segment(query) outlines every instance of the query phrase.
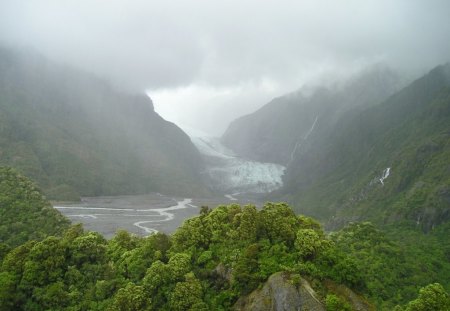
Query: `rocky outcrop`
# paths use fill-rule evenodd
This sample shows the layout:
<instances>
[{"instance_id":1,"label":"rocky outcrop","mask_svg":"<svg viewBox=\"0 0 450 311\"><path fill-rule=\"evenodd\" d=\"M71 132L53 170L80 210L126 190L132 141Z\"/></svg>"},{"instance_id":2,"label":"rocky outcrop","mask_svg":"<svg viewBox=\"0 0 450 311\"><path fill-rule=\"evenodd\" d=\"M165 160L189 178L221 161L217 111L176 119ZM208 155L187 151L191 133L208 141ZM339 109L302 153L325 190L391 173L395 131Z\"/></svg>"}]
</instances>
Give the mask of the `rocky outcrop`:
<instances>
[{"instance_id":1,"label":"rocky outcrop","mask_svg":"<svg viewBox=\"0 0 450 311\"><path fill-rule=\"evenodd\" d=\"M255 290L247 296L239 298L234 307L234 310L239 311L325 311L326 307L323 302L325 300L316 293L307 280L303 278L294 281L288 272L278 272L269 277L269 278L262 288ZM331 281L324 281L323 285L327 292L338 296L350 306L352 310L361 311L374 311L375 309L365 298L360 296L344 285L337 284Z\"/></svg>"},{"instance_id":2,"label":"rocky outcrop","mask_svg":"<svg viewBox=\"0 0 450 311\"><path fill-rule=\"evenodd\" d=\"M317 295L306 280L302 279L300 280L300 284L297 286L291 281L288 274L283 272L279 272L274 274L270 277L262 288L254 291L249 295L238 300L233 309L241 311L247 310L262 311L296 311L300 310L325 311L325 306L322 304Z\"/></svg>"}]
</instances>

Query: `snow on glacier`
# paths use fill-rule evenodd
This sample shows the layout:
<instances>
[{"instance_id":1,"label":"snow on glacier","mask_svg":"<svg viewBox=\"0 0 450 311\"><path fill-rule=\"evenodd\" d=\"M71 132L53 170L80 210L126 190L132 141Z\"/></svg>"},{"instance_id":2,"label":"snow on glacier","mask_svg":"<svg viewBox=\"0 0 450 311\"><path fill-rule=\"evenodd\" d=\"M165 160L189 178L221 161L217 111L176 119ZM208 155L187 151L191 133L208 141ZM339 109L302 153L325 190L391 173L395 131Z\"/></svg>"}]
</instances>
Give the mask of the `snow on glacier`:
<instances>
[{"instance_id":1,"label":"snow on glacier","mask_svg":"<svg viewBox=\"0 0 450 311\"><path fill-rule=\"evenodd\" d=\"M206 160L207 166L205 173L211 182L214 189L226 193L242 192L251 193L266 193L277 189L282 186L282 177L286 168L280 164L258 162L238 157L233 151L222 145L218 138L206 136L196 137L191 137L192 141Z\"/></svg>"}]
</instances>

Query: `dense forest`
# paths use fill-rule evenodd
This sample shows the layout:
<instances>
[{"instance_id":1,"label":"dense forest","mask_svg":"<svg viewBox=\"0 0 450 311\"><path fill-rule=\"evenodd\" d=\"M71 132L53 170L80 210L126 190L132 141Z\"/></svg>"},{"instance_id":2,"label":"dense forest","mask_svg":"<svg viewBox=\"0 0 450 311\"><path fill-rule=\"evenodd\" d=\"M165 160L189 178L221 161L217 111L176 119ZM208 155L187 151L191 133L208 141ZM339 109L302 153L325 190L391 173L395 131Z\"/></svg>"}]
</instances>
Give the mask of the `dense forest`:
<instances>
[{"instance_id":1,"label":"dense forest","mask_svg":"<svg viewBox=\"0 0 450 311\"><path fill-rule=\"evenodd\" d=\"M59 235L68 228L70 222L56 210L52 206L45 198L37 186L27 178L21 175L15 170L10 168L0 167L0 242L11 247L15 247L30 240L40 240L49 235Z\"/></svg>"},{"instance_id":2,"label":"dense forest","mask_svg":"<svg viewBox=\"0 0 450 311\"><path fill-rule=\"evenodd\" d=\"M202 207L199 216L189 219L171 236L158 233L142 238L120 231L109 241L97 233L84 231L81 225L67 226L67 222L54 210L46 218L47 227L37 222L39 234L29 232L28 241L14 239L16 224L7 217L1 217L0 288L0 310L253 310L280 302L306 309L327 310L443 310L450 308L448 289L449 265L448 228L416 239L419 233L402 231L411 241L400 245L392 236L398 235L393 230L388 234L379 230L369 223L353 223L340 231L327 234L315 220L295 213L285 203L267 203L259 210L252 205L242 206L236 204L214 208ZM48 212L49 207L41 193L28 179L5 167L0 176L2 213L6 215L17 214L21 220ZM442 253L439 243L446 243L446 252Z\"/></svg>"}]
</instances>

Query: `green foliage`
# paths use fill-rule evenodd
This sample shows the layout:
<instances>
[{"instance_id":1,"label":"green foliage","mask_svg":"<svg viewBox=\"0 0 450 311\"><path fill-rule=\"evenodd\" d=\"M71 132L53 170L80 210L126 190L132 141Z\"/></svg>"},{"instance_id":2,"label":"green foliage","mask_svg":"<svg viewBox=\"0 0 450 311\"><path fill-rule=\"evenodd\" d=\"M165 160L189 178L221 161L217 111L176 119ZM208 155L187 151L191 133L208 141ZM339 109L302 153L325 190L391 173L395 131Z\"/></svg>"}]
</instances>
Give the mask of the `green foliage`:
<instances>
[{"instance_id":1,"label":"green foliage","mask_svg":"<svg viewBox=\"0 0 450 311\"><path fill-rule=\"evenodd\" d=\"M3 311L12 310L15 303L16 297L16 284L15 279L13 274L9 272L0 272L0 310Z\"/></svg>"},{"instance_id":2,"label":"green foliage","mask_svg":"<svg viewBox=\"0 0 450 311\"><path fill-rule=\"evenodd\" d=\"M119 289L115 295L111 307L107 310L114 311L140 311L151 310L151 301L150 297L146 294L144 289L142 286L138 286L132 283L128 283L125 287Z\"/></svg>"},{"instance_id":3,"label":"green foliage","mask_svg":"<svg viewBox=\"0 0 450 311\"><path fill-rule=\"evenodd\" d=\"M50 205L48 201L43 196L41 192L30 180L23 176L13 169L4 167L0 167L0 242L10 246L17 246L31 239L40 240L44 238L48 235L58 235L68 228L69 221ZM0 248L4 249L5 245Z\"/></svg>"},{"instance_id":4,"label":"green foliage","mask_svg":"<svg viewBox=\"0 0 450 311\"><path fill-rule=\"evenodd\" d=\"M221 206L186 221L171 237L163 234L155 234L143 239L120 230L109 242L97 233L83 231L80 225L69 227L61 237L50 236L39 242L31 241L10 250L4 257L0 267L0 310L113 310L231 310L238 299L261 287L272 274L283 270L295 286L302 286L303 279L308 279L324 303L328 310L350 310L351 299L347 297L348 287L361 294L365 294L382 309L391 310L395 304L404 303L413 298L409 293L418 289L412 284L419 281L416 274L423 277L411 261L406 260L404 251L386 235L369 223L354 224L328 237L313 219L293 214L288 205L281 203L268 203L260 211L252 206L242 207L238 205ZM419 300L429 305L431 297L441 297L444 290L440 287L422 291ZM436 230L436 236L446 237L447 230Z\"/></svg>"},{"instance_id":5,"label":"green foliage","mask_svg":"<svg viewBox=\"0 0 450 311\"><path fill-rule=\"evenodd\" d=\"M326 310L329 311L352 311L352 309L350 305L337 296L333 294L328 294L326 297L325 302Z\"/></svg>"},{"instance_id":6,"label":"green foliage","mask_svg":"<svg viewBox=\"0 0 450 311\"><path fill-rule=\"evenodd\" d=\"M434 283L420 289L418 298L410 302L403 308L397 306L395 310L402 311L431 311L450 310L450 297L440 283Z\"/></svg>"},{"instance_id":7,"label":"green foliage","mask_svg":"<svg viewBox=\"0 0 450 311\"><path fill-rule=\"evenodd\" d=\"M370 222L352 224L333 234L331 238L339 249L346 253L352 262L347 261L343 267L337 267L337 269L345 269L345 267L352 267L361 273L361 277L365 282L365 291L381 310L390 310L397 304L412 300L420 286L424 286L432 282L440 281L444 284L450 284L450 265L442 250L442 244L448 240L448 235L437 238L431 233L427 235L416 229L412 229L396 227L384 232L377 229Z\"/></svg>"},{"instance_id":8,"label":"green foliage","mask_svg":"<svg viewBox=\"0 0 450 311\"><path fill-rule=\"evenodd\" d=\"M191 310L195 310L203 304L202 297L203 296L202 287L200 281L196 279L193 273L188 273L190 274L186 274L186 281L176 283L173 292L170 293L168 303L170 310L178 311Z\"/></svg>"},{"instance_id":9,"label":"green foliage","mask_svg":"<svg viewBox=\"0 0 450 311\"><path fill-rule=\"evenodd\" d=\"M299 224L299 220L295 216L292 210L288 205L283 203L279 204L267 203L263 208L261 212L261 222L267 236L272 242L276 242L283 241L291 246L296 238L296 233L295 229Z\"/></svg>"},{"instance_id":10,"label":"green foliage","mask_svg":"<svg viewBox=\"0 0 450 311\"><path fill-rule=\"evenodd\" d=\"M314 258L318 254L319 254L322 249L326 248L327 243L319 235L315 230L309 229L301 229L297 231L295 243L295 247L299 254L303 258Z\"/></svg>"},{"instance_id":11,"label":"green foliage","mask_svg":"<svg viewBox=\"0 0 450 311\"><path fill-rule=\"evenodd\" d=\"M121 230L110 242L94 232L85 233L79 225L70 227L61 237L48 237L40 242L30 242L11 250L4 258L0 271L1 282L0 293L4 298L0 304L4 310L13 305L19 309L39 310L52 309L82 310L195 310L230 309L239 296L247 294L261 285L272 274L279 271L299 272L299 263L317 264L317 258L327 257L325 250L332 247L317 223L303 216L297 217L286 204L268 203L260 212L253 206L242 207L238 205L220 206L213 210L201 213L198 217L186 221L171 238L159 233L142 239ZM324 275L333 277L332 273L320 271ZM317 270L330 268L317 265ZM311 278L319 275L311 273Z\"/></svg>"}]
</instances>

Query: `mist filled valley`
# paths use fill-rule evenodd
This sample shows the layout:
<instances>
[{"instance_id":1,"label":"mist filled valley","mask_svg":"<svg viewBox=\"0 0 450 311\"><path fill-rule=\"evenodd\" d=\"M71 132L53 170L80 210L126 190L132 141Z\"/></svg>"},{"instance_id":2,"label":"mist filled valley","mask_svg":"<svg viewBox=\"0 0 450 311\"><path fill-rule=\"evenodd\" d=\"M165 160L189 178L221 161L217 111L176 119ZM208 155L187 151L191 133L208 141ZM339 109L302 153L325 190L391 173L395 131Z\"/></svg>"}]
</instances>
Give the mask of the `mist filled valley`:
<instances>
[{"instance_id":1,"label":"mist filled valley","mask_svg":"<svg viewBox=\"0 0 450 311\"><path fill-rule=\"evenodd\" d=\"M450 25L446 12L450 7L445 1L351 2L341 5L317 1L276 3L251 1L222 3L178 1L170 5L161 1L114 2L18 2L6 0L0 4L0 310L342 310L450 310ZM321 5L330 9L321 13Z\"/></svg>"}]
</instances>

